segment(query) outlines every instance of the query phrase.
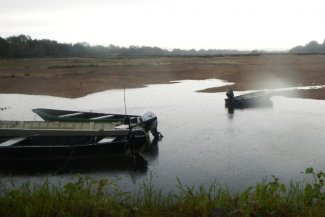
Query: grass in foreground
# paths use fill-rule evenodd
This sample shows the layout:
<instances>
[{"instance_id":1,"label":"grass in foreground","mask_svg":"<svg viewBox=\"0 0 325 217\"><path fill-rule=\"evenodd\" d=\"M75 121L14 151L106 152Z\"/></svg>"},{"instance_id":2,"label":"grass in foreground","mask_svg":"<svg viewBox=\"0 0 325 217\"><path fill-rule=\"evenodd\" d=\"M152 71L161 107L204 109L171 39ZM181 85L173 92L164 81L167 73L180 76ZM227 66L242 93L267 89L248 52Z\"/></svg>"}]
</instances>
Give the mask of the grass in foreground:
<instances>
[{"instance_id":1,"label":"grass in foreground","mask_svg":"<svg viewBox=\"0 0 325 217\"><path fill-rule=\"evenodd\" d=\"M207 189L202 186L194 187L183 186L178 178L180 192L178 195L171 192L164 196L162 194L162 190L155 190L150 178L149 183L143 183L139 192L135 193L120 191L114 184L105 179L97 181L88 177L76 176L79 178L73 183L69 183L62 187L51 185L46 181L42 184L38 185L27 182L17 188L10 190L1 183L0 216L209 216L208 208L214 208L221 207L228 211L228 216L323 216L325 212L325 194L321 192L324 181L325 174L322 172L314 173L312 168L308 168L305 173L313 174L314 178L313 185L308 184L304 187L299 184L290 183L289 188L279 182L273 175L274 181L267 183L264 180L261 184L248 188L244 193L231 194L228 189L222 190L216 181ZM109 187L113 189L107 189Z\"/></svg>"}]
</instances>

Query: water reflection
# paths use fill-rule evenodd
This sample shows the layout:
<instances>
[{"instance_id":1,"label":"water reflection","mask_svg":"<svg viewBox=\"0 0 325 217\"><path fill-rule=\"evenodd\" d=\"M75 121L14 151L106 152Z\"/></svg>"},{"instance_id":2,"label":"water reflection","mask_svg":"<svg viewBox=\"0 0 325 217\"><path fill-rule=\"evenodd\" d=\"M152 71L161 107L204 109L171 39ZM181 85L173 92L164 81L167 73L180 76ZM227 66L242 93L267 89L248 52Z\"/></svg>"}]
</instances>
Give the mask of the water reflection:
<instances>
[{"instance_id":1,"label":"water reflection","mask_svg":"<svg viewBox=\"0 0 325 217\"><path fill-rule=\"evenodd\" d=\"M144 174L148 171L147 162L141 155L134 155L136 156L114 157L107 158L85 159L76 159L68 161L66 160L39 160L35 161L31 160L21 161L7 161L1 162L0 167L0 174L5 175L26 175L30 176L42 174L54 175L75 174L82 174L92 172L92 173L105 172L121 172L130 171Z\"/></svg>"},{"instance_id":2,"label":"water reflection","mask_svg":"<svg viewBox=\"0 0 325 217\"><path fill-rule=\"evenodd\" d=\"M148 142L142 147L141 152L143 154L147 155L156 156L157 158L158 154L158 143L160 140L156 138L152 139L154 140Z\"/></svg>"}]
</instances>

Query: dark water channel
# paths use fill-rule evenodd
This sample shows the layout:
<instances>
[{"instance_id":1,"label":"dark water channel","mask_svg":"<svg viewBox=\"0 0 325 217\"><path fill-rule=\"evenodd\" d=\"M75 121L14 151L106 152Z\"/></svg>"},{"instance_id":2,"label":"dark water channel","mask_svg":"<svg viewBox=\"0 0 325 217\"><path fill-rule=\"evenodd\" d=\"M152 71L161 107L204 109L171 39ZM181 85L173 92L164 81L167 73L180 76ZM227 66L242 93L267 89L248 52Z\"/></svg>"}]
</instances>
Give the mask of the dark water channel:
<instances>
[{"instance_id":1,"label":"dark water channel","mask_svg":"<svg viewBox=\"0 0 325 217\"><path fill-rule=\"evenodd\" d=\"M235 192L244 190L271 175L278 177L280 182L288 184L291 178L295 181L309 181L312 177L299 173L308 167L312 167L316 170L324 170L325 160L325 118L324 113L325 101L301 99L294 99L277 96L273 96L267 105L251 108L237 109L231 114L224 106L225 93L195 93L196 90L225 85L222 81L211 79L202 81L183 81L179 83L164 85L151 85L145 88L126 90L126 103L127 113L140 115L150 111L154 112L158 118L158 129L165 137L156 144L150 145L136 162L123 159L96 159L89 161L76 161L70 162L64 167L66 161L23 163L25 164L1 164L0 169L0 177L5 183L11 175L15 183L19 183L29 180L35 182L43 182L47 175L59 171L50 177L50 182L63 184L75 180L75 174L87 175L95 179L105 178L115 183L120 189L128 191L138 189L140 184L152 177L152 181L157 188L162 188L166 191L176 190L177 176L183 185L208 184L216 180L222 185L226 184ZM124 113L124 90L110 90L75 99L69 99L54 97L11 94L0 94L0 107L8 108L0 111L0 119L5 120L42 120L30 110L36 108L50 108L113 113Z\"/></svg>"}]
</instances>

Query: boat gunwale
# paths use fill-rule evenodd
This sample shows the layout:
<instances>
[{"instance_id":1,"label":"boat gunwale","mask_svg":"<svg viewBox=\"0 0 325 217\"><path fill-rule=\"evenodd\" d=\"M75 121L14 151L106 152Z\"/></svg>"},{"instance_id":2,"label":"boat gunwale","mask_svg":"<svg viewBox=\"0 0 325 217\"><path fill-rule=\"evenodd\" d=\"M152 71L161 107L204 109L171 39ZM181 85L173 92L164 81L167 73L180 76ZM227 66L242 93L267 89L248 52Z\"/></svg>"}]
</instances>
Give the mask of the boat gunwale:
<instances>
[{"instance_id":1,"label":"boat gunwale","mask_svg":"<svg viewBox=\"0 0 325 217\"><path fill-rule=\"evenodd\" d=\"M116 118L114 119L97 119L81 118L61 117L59 117L55 115L51 115L46 113L41 110L64 111L66 110L45 109L41 108L36 108L38 109L32 109L33 112L40 116L40 117L46 121L67 121L72 122L70 121L79 122L123 122L123 119ZM126 116L131 117L131 122L137 122L137 118L141 117L137 115L125 115L123 118ZM90 113L97 115L101 114L99 115L105 116L110 115L121 116L121 114L111 114L91 112ZM64 114L62 115L67 115L75 113L88 113L90 112L72 111L66 111L71 113Z\"/></svg>"}]
</instances>

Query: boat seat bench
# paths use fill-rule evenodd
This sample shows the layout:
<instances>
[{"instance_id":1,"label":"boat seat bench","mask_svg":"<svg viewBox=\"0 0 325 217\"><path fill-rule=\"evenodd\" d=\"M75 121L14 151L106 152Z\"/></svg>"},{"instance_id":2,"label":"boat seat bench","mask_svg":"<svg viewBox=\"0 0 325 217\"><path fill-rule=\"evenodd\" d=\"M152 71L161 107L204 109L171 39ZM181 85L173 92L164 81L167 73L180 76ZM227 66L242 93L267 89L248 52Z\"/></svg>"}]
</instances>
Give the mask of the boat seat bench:
<instances>
[{"instance_id":1,"label":"boat seat bench","mask_svg":"<svg viewBox=\"0 0 325 217\"><path fill-rule=\"evenodd\" d=\"M99 144L103 143L110 142L114 141L116 138L117 137L106 137L97 142Z\"/></svg>"},{"instance_id":2,"label":"boat seat bench","mask_svg":"<svg viewBox=\"0 0 325 217\"><path fill-rule=\"evenodd\" d=\"M115 116L116 115L103 115L105 116L101 116L88 119L91 120L98 120L102 119L111 118Z\"/></svg>"},{"instance_id":3,"label":"boat seat bench","mask_svg":"<svg viewBox=\"0 0 325 217\"><path fill-rule=\"evenodd\" d=\"M71 117L84 114L83 112L77 112L79 113L75 113L63 115L57 116L60 117Z\"/></svg>"},{"instance_id":4,"label":"boat seat bench","mask_svg":"<svg viewBox=\"0 0 325 217\"><path fill-rule=\"evenodd\" d=\"M13 138L9 140L7 140L7 141L0 144L0 147L6 147L4 146L8 147L6 146L12 146L19 143L20 142L27 139L28 138L22 137L18 137L20 138Z\"/></svg>"}]
</instances>

